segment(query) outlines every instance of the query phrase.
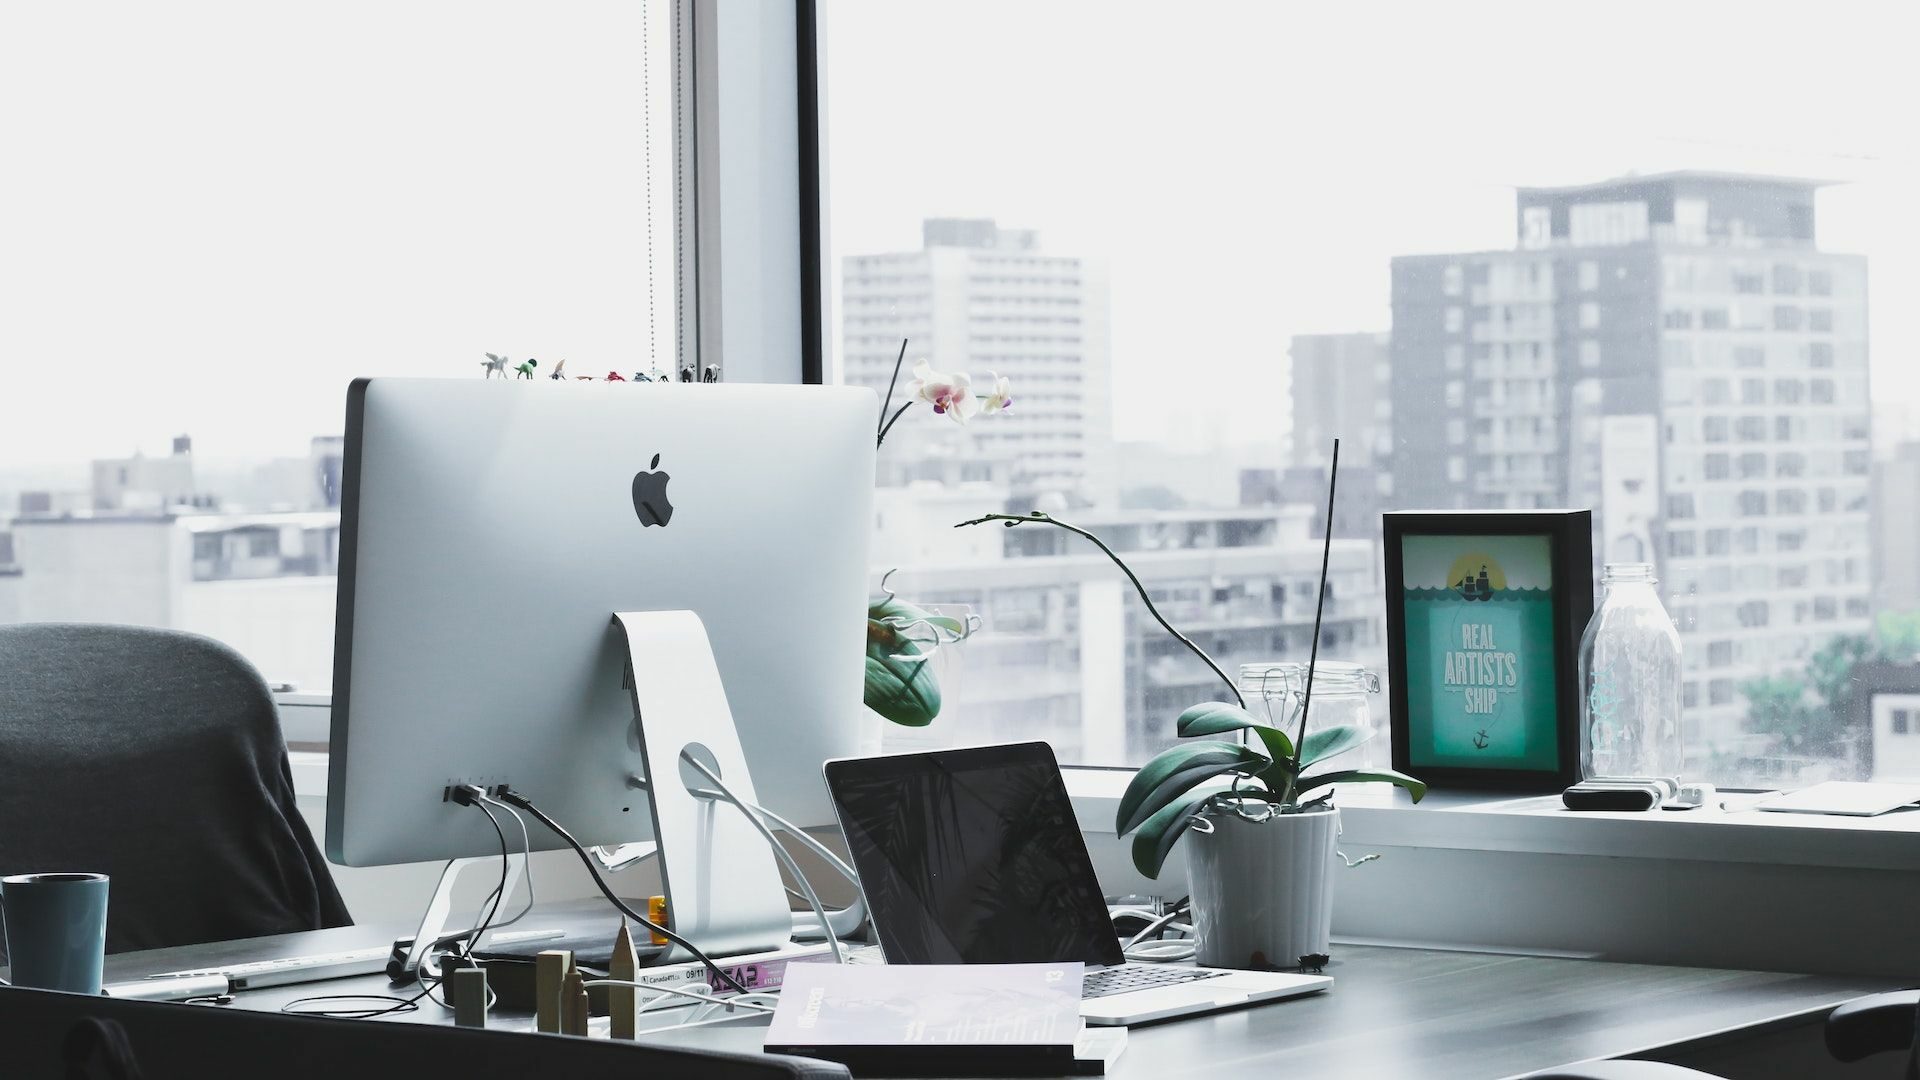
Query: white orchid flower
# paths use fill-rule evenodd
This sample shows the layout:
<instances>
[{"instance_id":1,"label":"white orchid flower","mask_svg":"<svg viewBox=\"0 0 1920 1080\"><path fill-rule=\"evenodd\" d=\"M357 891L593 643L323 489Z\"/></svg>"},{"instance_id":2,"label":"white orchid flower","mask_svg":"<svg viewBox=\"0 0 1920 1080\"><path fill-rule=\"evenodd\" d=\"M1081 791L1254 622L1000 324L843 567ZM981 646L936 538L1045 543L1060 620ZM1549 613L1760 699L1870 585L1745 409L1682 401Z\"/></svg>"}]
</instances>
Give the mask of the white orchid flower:
<instances>
[{"instance_id":1,"label":"white orchid flower","mask_svg":"<svg viewBox=\"0 0 1920 1080\"><path fill-rule=\"evenodd\" d=\"M981 411L990 414L1005 411L1010 407L1013 401L1010 389L1010 380L989 370L987 383L991 389L981 404Z\"/></svg>"},{"instance_id":2,"label":"white orchid flower","mask_svg":"<svg viewBox=\"0 0 1920 1080\"><path fill-rule=\"evenodd\" d=\"M980 401L971 391L971 381L965 373L942 373L933 371L927 361L921 360L914 368L915 381L911 389L914 398L931 405L935 413L950 416L962 425L980 410Z\"/></svg>"}]
</instances>

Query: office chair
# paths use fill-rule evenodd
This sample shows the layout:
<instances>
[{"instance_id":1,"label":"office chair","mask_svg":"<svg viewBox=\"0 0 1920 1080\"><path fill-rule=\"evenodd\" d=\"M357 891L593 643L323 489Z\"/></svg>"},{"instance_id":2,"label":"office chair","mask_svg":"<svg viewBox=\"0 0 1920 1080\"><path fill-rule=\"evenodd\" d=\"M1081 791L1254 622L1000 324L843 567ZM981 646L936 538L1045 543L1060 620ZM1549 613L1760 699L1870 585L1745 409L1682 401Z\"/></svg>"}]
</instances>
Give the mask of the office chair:
<instances>
[{"instance_id":1,"label":"office chair","mask_svg":"<svg viewBox=\"0 0 1920 1080\"><path fill-rule=\"evenodd\" d=\"M206 637L162 629L91 624L0 625L0 874L65 871L110 875L107 951L118 952L348 925L352 922L324 859L295 804L289 764L272 697L258 672L235 651Z\"/></svg>"},{"instance_id":2,"label":"office chair","mask_svg":"<svg viewBox=\"0 0 1920 1080\"><path fill-rule=\"evenodd\" d=\"M1850 1064L1880 1053L1907 1051L1908 1059L1904 1075L1907 1080L1920 1080L1920 1042L1916 1041L1916 1027L1920 1025L1920 990L1906 990L1866 996L1839 1006L1829 1014L1824 1027L1824 1038L1831 1057ZM1605 1061L1563 1067L1530 1074L1524 1080L1716 1080L1711 1074L1677 1065L1643 1061Z\"/></svg>"}]
</instances>

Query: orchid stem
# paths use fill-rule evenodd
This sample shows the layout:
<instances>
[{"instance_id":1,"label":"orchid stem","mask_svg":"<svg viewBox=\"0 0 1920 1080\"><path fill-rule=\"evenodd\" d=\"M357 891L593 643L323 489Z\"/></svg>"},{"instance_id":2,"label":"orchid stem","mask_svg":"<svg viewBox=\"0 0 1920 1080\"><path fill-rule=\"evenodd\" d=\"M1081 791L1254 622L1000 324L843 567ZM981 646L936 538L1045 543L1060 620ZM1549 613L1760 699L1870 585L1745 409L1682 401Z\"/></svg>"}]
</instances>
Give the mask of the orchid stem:
<instances>
[{"instance_id":1,"label":"orchid stem","mask_svg":"<svg viewBox=\"0 0 1920 1080\"><path fill-rule=\"evenodd\" d=\"M886 436L897 421L914 402L908 401L900 406L898 410L894 412L892 418L886 421L885 425L880 429L876 445L882 444Z\"/></svg>"},{"instance_id":2,"label":"orchid stem","mask_svg":"<svg viewBox=\"0 0 1920 1080\"><path fill-rule=\"evenodd\" d=\"M1209 655L1194 642L1176 629L1163 617L1151 599L1143 584L1127 564L1106 544L1091 532L1038 511L1034 511L1027 515L989 514L956 524L956 528L980 524L992 521L1003 521L1008 528L1025 523L1039 523L1052 525L1080 536L1094 544L1126 575L1149 612L1161 627L1198 657L1225 683L1238 705L1245 709L1245 700L1234 682Z\"/></svg>"},{"instance_id":3,"label":"orchid stem","mask_svg":"<svg viewBox=\"0 0 1920 1080\"><path fill-rule=\"evenodd\" d=\"M891 404L891 399L894 393L909 339L903 338L880 414L876 446L883 442L887 432L893 424L886 419ZM893 418L897 420L899 414L895 413Z\"/></svg>"}]
</instances>

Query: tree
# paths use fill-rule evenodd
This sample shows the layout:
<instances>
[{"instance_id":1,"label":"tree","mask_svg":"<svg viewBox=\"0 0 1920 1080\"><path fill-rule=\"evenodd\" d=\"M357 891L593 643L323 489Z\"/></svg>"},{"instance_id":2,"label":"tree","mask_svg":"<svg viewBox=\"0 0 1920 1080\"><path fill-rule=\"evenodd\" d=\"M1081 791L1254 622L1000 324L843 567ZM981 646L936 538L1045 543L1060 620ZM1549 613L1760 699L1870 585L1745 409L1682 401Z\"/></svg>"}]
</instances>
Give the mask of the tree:
<instances>
[{"instance_id":1,"label":"tree","mask_svg":"<svg viewBox=\"0 0 1920 1080\"><path fill-rule=\"evenodd\" d=\"M1811 730L1817 726L1816 710L1809 703L1806 682L1792 674L1752 679L1741 686L1742 691L1749 701L1748 726L1755 733L1772 736L1781 748L1790 752L1798 752L1807 744Z\"/></svg>"}]
</instances>

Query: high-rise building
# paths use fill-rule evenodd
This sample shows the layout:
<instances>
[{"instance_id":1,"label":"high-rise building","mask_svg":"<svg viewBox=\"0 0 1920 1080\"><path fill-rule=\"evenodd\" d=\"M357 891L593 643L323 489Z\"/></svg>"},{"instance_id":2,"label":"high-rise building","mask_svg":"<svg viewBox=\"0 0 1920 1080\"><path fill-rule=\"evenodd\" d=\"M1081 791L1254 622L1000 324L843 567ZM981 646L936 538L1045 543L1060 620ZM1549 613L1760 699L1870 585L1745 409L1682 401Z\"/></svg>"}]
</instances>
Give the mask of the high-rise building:
<instances>
[{"instance_id":1,"label":"high-rise building","mask_svg":"<svg viewBox=\"0 0 1920 1080\"><path fill-rule=\"evenodd\" d=\"M1881 611L1906 612L1920 611L1920 533L1916 533L1910 515L1885 512L1890 508L1920 506L1920 440L1897 443L1890 458L1875 462L1873 474L1873 505L1881 510L1875 514L1875 608Z\"/></svg>"},{"instance_id":2,"label":"high-rise building","mask_svg":"<svg viewBox=\"0 0 1920 1080\"><path fill-rule=\"evenodd\" d=\"M152 459L138 453L129 458L92 461L92 507L97 510L130 510L159 511L171 506L198 503L190 438L178 435L173 441L170 456Z\"/></svg>"},{"instance_id":3,"label":"high-rise building","mask_svg":"<svg viewBox=\"0 0 1920 1080\"><path fill-rule=\"evenodd\" d=\"M843 267L843 350L846 381L885 391L903 339L909 343L900 388L904 392L913 363L924 358L939 372L967 371L978 382L992 371L1013 381L1013 409L963 428L923 407L911 411L889 435L881 460L882 484L945 476L957 460L980 475L1005 474L1016 498L1052 493L1111 506L1113 499L1107 280L1099 263L1079 257L1044 253L1034 231L1001 229L991 220L932 219L923 223L923 247L918 251L849 256Z\"/></svg>"},{"instance_id":4,"label":"high-rise building","mask_svg":"<svg viewBox=\"0 0 1920 1080\"><path fill-rule=\"evenodd\" d=\"M1327 462L1334 438L1340 438L1342 464L1363 465L1386 460L1391 452L1391 368L1388 333L1343 333L1293 336L1289 351L1291 380L1292 460L1295 465Z\"/></svg>"},{"instance_id":5,"label":"high-rise building","mask_svg":"<svg viewBox=\"0 0 1920 1080\"><path fill-rule=\"evenodd\" d=\"M1685 645L1687 741L1702 754L1766 756L1765 740L1745 733L1743 682L1798 667L1828 637L1867 630L1871 611L1870 451L1865 258L1816 248L1814 181L1686 172L1563 188L1520 189L1515 250L1401 257L1393 260L1393 492L1398 506L1501 508L1592 506L1602 560L1655 562Z\"/></svg>"}]
</instances>

